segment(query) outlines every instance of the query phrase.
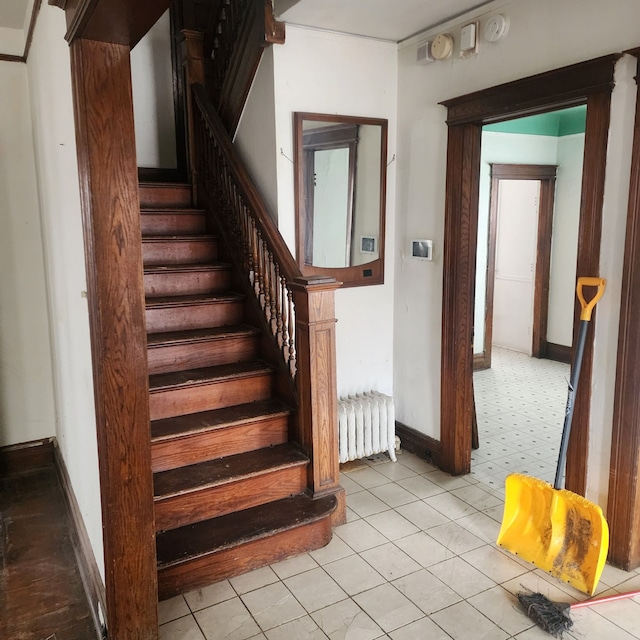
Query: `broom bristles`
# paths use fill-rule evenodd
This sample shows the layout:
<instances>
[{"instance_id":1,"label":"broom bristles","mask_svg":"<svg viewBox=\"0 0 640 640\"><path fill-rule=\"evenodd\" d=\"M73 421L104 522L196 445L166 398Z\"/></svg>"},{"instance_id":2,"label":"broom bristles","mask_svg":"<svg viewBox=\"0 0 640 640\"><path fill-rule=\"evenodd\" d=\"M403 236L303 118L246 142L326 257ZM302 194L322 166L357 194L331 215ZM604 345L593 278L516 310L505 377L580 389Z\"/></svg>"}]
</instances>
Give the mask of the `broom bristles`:
<instances>
[{"instance_id":1,"label":"broom bristles","mask_svg":"<svg viewBox=\"0 0 640 640\"><path fill-rule=\"evenodd\" d=\"M563 632L568 630L573 624L573 622L563 609L568 609L557 604L547 598L543 594L537 593L519 593L517 597L529 617L544 630L555 637L561 637Z\"/></svg>"}]
</instances>

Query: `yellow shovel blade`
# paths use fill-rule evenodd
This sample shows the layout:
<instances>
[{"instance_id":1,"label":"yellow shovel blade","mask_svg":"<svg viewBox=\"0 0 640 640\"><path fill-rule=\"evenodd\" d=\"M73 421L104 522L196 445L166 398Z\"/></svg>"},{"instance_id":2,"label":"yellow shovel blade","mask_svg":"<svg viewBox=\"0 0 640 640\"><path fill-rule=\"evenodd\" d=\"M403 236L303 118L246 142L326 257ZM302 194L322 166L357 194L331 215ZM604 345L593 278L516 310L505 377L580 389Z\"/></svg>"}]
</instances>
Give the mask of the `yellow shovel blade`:
<instances>
[{"instance_id":1,"label":"yellow shovel blade","mask_svg":"<svg viewBox=\"0 0 640 640\"><path fill-rule=\"evenodd\" d=\"M497 541L499 545L557 578L590 595L594 593L604 567L608 551L609 535L608 526L600 507L580 496L567 490L557 490L547 483L535 478L518 474L511 474L506 479L505 506L502 524Z\"/></svg>"}]
</instances>

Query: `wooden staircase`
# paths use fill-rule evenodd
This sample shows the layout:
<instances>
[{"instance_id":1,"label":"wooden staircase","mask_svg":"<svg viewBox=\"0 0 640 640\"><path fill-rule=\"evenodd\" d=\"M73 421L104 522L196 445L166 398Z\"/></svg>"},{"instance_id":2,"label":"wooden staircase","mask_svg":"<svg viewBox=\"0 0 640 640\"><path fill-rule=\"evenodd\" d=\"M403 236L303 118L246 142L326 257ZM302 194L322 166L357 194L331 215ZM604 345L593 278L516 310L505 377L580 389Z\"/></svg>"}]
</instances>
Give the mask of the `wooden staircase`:
<instances>
[{"instance_id":1,"label":"wooden staircase","mask_svg":"<svg viewBox=\"0 0 640 640\"><path fill-rule=\"evenodd\" d=\"M140 189L142 237L148 342L149 390L159 596L160 600L327 544L331 536L331 518L338 502L333 494L313 499L308 489L309 457L291 437L295 409L276 396L278 369L269 354L262 328L252 321L251 312L231 264L223 260L228 249L210 232L205 211L193 209L189 185L142 184Z\"/></svg>"}]
</instances>

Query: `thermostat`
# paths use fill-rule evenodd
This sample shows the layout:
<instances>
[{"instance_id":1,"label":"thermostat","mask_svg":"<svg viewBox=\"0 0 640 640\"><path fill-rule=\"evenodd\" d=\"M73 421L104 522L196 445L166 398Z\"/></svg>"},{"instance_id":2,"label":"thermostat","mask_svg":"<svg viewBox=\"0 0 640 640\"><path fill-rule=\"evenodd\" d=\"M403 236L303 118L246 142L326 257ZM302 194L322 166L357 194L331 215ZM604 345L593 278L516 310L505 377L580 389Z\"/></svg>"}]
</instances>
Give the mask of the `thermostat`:
<instances>
[{"instance_id":1,"label":"thermostat","mask_svg":"<svg viewBox=\"0 0 640 640\"><path fill-rule=\"evenodd\" d=\"M433 260L433 240L420 239L422 240L412 240L412 257L419 258L425 260Z\"/></svg>"}]
</instances>

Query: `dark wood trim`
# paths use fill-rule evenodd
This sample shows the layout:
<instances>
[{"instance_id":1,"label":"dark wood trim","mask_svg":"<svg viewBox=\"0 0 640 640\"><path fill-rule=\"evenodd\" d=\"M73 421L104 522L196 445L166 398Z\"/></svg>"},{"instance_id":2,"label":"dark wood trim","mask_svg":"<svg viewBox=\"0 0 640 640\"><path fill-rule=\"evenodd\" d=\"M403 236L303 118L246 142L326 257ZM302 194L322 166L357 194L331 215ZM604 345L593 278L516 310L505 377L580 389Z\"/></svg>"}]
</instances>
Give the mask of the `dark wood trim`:
<instances>
[{"instance_id":1,"label":"dark wood trim","mask_svg":"<svg viewBox=\"0 0 640 640\"><path fill-rule=\"evenodd\" d=\"M607 517L610 529L609 562L626 570L631 570L640 566L640 398L638 394L640 383L640 333L637 329L640 310L640 262L638 258L640 250L640 100L636 99L636 109L632 152L631 171L623 270L614 409L611 458ZM633 53L640 58L640 48Z\"/></svg>"},{"instance_id":2,"label":"dark wood trim","mask_svg":"<svg viewBox=\"0 0 640 640\"><path fill-rule=\"evenodd\" d=\"M603 92L610 93L614 85L612 68L621 55L616 53L500 85L441 102L448 109L447 121L449 125L481 122L487 124L503 120L555 110L584 103L587 96Z\"/></svg>"},{"instance_id":3,"label":"dark wood trim","mask_svg":"<svg viewBox=\"0 0 640 640\"><path fill-rule=\"evenodd\" d=\"M48 4L51 6L54 6L64 10L65 9L68 2L68 0L48 0Z\"/></svg>"},{"instance_id":4,"label":"dark wood trim","mask_svg":"<svg viewBox=\"0 0 640 640\"><path fill-rule=\"evenodd\" d=\"M53 438L46 438L28 442L5 446L0 449L0 475L6 475L12 473L17 473L48 466L54 464L54 443Z\"/></svg>"},{"instance_id":5,"label":"dark wood trim","mask_svg":"<svg viewBox=\"0 0 640 640\"><path fill-rule=\"evenodd\" d=\"M441 466L442 451L441 442L406 425L396 420L396 435L400 438L402 448L411 453L413 453L439 467Z\"/></svg>"},{"instance_id":6,"label":"dark wood trim","mask_svg":"<svg viewBox=\"0 0 640 640\"><path fill-rule=\"evenodd\" d=\"M53 452L56 471L65 500L72 544L95 627L99 638L101 634L101 624L99 608L106 613L106 597L105 588L99 571L80 508L77 501L65 462L62 456L59 446L54 441Z\"/></svg>"},{"instance_id":7,"label":"dark wood trim","mask_svg":"<svg viewBox=\"0 0 640 640\"><path fill-rule=\"evenodd\" d=\"M184 177L177 168L158 168L138 167L138 178L140 182L178 183L182 183L185 181Z\"/></svg>"},{"instance_id":8,"label":"dark wood trim","mask_svg":"<svg viewBox=\"0 0 640 640\"><path fill-rule=\"evenodd\" d=\"M475 274L475 246L477 235L477 209L481 127L485 124L526 114L550 111L572 104L587 103L587 112L577 268L578 275L598 275L600 239L610 100L615 63L619 56L615 54L447 101L449 132L445 218L444 255L441 420L443 468L453 473L467 473L470 467L472 398L471 393L473 310L473 297ZM567 464L566 487L577 493L585 493L593 348L593 326L585 352Z\"/></svg>"},{"instance_id":9,"label":"dark wood trim","mask_svg":"<svg viewBox=\"0 0 640 640\"><path fill-rule=\"evenodd\" d=\"M129 46L78 39L71 44L71 71L73 87L80 190L85 247L103 526L107 625L111 637L158 639L157 582L149 425L148 379L139 199L131 86L130 51Z\"/></svg>"},{"instance_id":10,"label":"dark wood trim","mask_svg":"<svg viewBox=\"0 0 640 640\"><path fill-rule=\"evenodd\" d=\"M536 250L537 256L534 277L534 293L532 331L532 357L542 357L545 351L547 329L552 236L556 165L496 164L491 164L491 180L488 253L486 282L485 325L485 361L491 362L491 353L493 326L494 290L499 189L501 180L535 180L540 182Z\"/></svg>"},{"instance_id":11,"label":"dark wood trim","mask_svg":"<svg viewBox=\"0 0 640 640\"><path fill-rule=\"evenodd\" d=\"M473 372L477 371L484 370L491 368L491 354L485 349L483 352L474 354L473 359Z\"/></svg>"},{"instance_id":12,"label":"dark wood trim","mask_svg":"<svg viewBox=\"0 0 640 640\"><path fill-rule=\"evenodd\" d=\"M551 360L567 364L571 364L573 359L573 347L562 345L554 343L546 342L546 346L544 354L541 357Z\"/></svg>"},{"instance_id":13,"label":"dark wood trim","mask_svg":"<svg viewBox=\"0 0 640 640\"><path fill-rule=\"evenodd\" d=\"M20 56L7 54L0 54L0 61L9 62L11 62L26 63L26 59L24 56Z\"/></svg>"},{"instance_id":14,"label":"dark wood trim","mask_svg":"<svg viewBox=\"0 0 640 640\"><path fill-rule=\"evenodd\" d=\"M33 35L35 28L41 5L42 0L35 0L32 9L28 31L25 46L23 57L24 57L25 61L27 60L33 38Z\"/></svg>"},{"instance_id":15,"label":"dark wood trim","mask_svg":"<svg viewBox=\"0 0 640 640\"><path fill-rule=\"evenodd\" d=\"M441 441L442 447L441 464L443 469L454 475L469 473L471 464L473 392L472 383L473 359L473 329L479 189L481 125L456 125L449 127L448 136L444 246L443 304L441 387Z\"/></svg>"},{"instance_id":16,"label":"dark wood trim","mask_svg":"<svg viewBox=\"0 0 640 640\"><path fill-rule=\"evenodd\" d=\"M611 93L607 92L590 95L587 100L587 109L580 214L576 276L597 276L600 272L600 257L603 201L610 116ZM597 308L591 321L583 356L579 387L575 398L573 424L568 451L565 486L569 490L582 495L586 492L591 403L593 360L593 339L597 317ZM576 344L579 328L580 306L576 299L574 315L574 336L572 344Z\"/></svg>"}]
</instances>

